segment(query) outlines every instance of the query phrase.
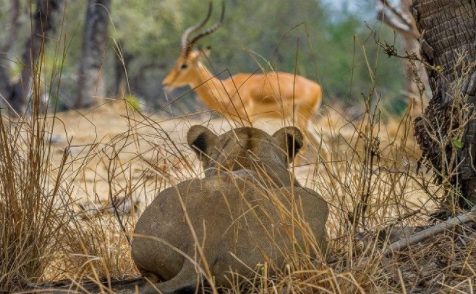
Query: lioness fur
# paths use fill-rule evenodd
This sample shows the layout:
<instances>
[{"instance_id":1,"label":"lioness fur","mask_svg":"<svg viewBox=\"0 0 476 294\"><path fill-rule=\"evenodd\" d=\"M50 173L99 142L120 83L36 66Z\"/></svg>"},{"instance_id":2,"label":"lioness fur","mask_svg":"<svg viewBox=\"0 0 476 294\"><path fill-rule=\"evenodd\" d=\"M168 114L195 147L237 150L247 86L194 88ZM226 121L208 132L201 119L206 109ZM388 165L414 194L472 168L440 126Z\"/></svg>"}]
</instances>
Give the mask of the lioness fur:
<instances>
[{"instance_id":1,"label":"lioness fur","mask_svg":"<svg viewBox=\"0 0 476 294\"><path fill-rule=\"evenodd\" d=\"M291 253L314 255L326 250L326 236L325 225L328 215L328 205L315 191L302 187L288 170L288 166L303 144L303 136L297 128L291 127L282 128L272 136L256 128L247 127L234 129L218 137L204 126L192 126L187 136L188 145L195 151L202 161L205 175L203 179L188 180L162 191L146 209L138 220L132 245L132 257L140 272L151 281L141 292L146 293L156 293L156 288L163 293L193 292L206 272L198 268L208 268L208 275L212 275L216 287L231 287L232 273L237 277L253 275L258 264L268 263L270 269L283 269Z\"/></svg>"}]
</instances>

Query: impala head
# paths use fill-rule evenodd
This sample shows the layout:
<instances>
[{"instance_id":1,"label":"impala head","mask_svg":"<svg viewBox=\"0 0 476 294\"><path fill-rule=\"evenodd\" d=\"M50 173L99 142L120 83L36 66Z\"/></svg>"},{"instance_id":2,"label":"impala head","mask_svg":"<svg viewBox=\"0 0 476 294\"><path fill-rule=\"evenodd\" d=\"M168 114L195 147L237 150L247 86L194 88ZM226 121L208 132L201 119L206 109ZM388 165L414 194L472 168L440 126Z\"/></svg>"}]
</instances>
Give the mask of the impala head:
<instances>
[{"instance_id":1,"label":"impala head","mask_svg":"<svg viewBox=\"0 0 476 294\"><path fill-rule=\"evenodd\" d=\"M164 89L168 92L176 88L191 84L199 74L198 64L203 57L208 55L209 51L209 47L205 50L193 50L193 46L202 38L212 33L218 29L224 19L225 7L223 3L220 19L215 24L200 33L190 40L190 35L205 25L208 21L211 15L213 7L212 1L210 0L208 12L204 20L197 24L186 29L182 35L181 44L182 53L176 62L173 68L165 78L162 83Z\"/></svg>"}]
</instances>

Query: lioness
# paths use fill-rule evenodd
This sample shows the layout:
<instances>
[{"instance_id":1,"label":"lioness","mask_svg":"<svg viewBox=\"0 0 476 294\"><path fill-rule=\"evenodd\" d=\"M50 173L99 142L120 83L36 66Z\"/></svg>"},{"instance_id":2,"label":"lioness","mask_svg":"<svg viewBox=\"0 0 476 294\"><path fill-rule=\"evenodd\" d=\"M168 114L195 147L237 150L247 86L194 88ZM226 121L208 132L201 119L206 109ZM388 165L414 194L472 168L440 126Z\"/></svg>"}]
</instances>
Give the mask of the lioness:
<instances>
[{"instance_id":1,"label":"lioness","mask_svg":"<svg viewBox=\"0 0 476 294\"><path fill-rule=\"evenodd\" d=\"M138 221L132 245L132 257L141 274L153 282L142 289L141 293L156 293L156 288L164 293L193 292L199 284L199 277L212 276L215 286L230 287L234 272L236 277L253 275L257 265L267 262L270 269L284 267L291 253L312 255L326 248L326 236L325 225L328 215L327 203L316 192L302 187L288 170L288 165L303 145L303 135L297 128L287 127L280 129L272 136L256 128L247 127L234 129L218 137L204 126L192 126L187 135L188 145L197 153L204 167L205 178L186 181L162 191L146 209Z\"/></svg>"}]
</instances>

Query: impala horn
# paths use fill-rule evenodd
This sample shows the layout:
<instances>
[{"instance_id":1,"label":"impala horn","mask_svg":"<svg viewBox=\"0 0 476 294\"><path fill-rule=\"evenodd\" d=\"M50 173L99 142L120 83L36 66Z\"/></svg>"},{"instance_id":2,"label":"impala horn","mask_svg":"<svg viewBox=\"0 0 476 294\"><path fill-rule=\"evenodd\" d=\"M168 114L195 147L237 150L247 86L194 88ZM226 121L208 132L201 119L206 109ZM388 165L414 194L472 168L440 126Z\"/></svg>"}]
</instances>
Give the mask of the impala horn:
<instances>
[{"instance_id":1,"label":"impala horn","mask_svg":"<svg viewBox=\"0 0 476 294\"><path fill-rule=\"evenodd\" d=\"M187 29L184 33L182 37L182 44L183 56L188 56L194 44L195 44L202 38L212 33L218 29L223 21L225 12L225 6L223 1L221 15L219 20L209 28L202 32L196 36L190 41L188 39L189 35L205 25L209 19L212 11L212 2L210 2L208 12L206 18L201 22Z\"/></svg>"},{"instance_id":2,"label":"impala horn","mask_svg":"<svg viewBox=\"0 0 476 294\"><path fill-rule=\"evenodd\" d=\"M188 41L190 34L191 34L196 31L207 23L211 15L213 6L212 1L210 1L207 15L204 20L203 20L199 23L190 27L185 30L182 36L181 42L182 50L183 51L185 56L189 54L190 49L187 49L191 47L190 44L189 39Z\"/></svg>"}]
</instances>

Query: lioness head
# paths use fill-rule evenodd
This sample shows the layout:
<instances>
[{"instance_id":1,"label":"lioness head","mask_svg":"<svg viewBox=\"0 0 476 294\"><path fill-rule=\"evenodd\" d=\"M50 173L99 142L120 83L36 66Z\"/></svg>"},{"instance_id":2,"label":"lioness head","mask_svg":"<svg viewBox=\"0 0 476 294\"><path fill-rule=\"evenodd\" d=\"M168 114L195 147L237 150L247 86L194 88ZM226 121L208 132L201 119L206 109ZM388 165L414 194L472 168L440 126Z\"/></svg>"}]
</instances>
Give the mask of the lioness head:
<instances>
[{"instance_id":1,"label":"lioness head","mask_svg":"<svg viewBox=\"0 0 476 294\"><path fill-rule=\"evenodd\" d=\"M257 164L278 165L282 167L287 168L303 145L303 135L296 127L285 127L277 131L271 136L263 131L255 128L247 127L239 128L231 130L221 135L217 135L204 126L197 125L191 127L187 135L187 140L188 144L197 154L202 162L206 175L213 174L211 170L222 169L233 171L243 169L254 169Z\"/></svg>"}]
</instances>

